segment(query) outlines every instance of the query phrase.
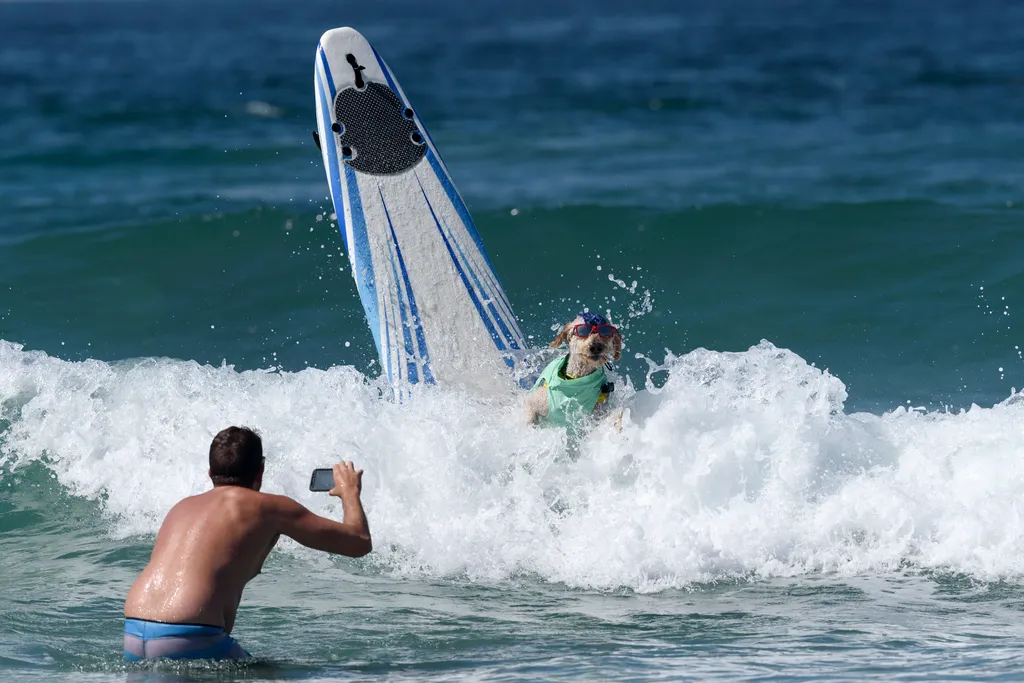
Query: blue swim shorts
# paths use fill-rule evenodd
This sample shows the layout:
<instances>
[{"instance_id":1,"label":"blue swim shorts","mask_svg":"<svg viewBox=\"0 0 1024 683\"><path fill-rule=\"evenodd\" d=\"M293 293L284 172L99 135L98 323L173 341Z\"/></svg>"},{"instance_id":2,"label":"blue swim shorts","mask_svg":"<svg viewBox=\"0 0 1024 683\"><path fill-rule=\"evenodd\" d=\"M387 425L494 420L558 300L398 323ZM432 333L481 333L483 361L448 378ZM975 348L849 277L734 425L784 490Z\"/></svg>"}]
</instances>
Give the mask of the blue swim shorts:
<instances>
[{"instance_id":1,"label":"blue swim shorts","mask_svg":"<svg viewBox=\"0 0 1024 683\"><path fill-rule=\"evenodd\" d=\"M133 662L151 659L165 658L174 659L244 659L250 656L243 648L220 627L190 624L177 624L126 618L124 626L124 659Z\"/></svg>"}]
</instances>

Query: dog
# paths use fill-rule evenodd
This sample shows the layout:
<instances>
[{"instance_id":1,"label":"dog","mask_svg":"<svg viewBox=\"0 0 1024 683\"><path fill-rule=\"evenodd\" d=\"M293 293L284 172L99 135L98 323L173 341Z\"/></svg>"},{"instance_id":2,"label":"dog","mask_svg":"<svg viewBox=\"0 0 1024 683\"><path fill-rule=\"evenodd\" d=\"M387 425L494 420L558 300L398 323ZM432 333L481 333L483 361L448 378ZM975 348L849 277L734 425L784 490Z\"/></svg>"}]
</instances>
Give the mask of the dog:
<instances>
[{"instance_id":1,"label":"dog","mask_svg":"<svg viewBox=\"0 0 1024 683\"><path fill-rule=\"evenodd\" d=\"M623 344L621 333L602 316L594 313L582 313L563 327L550 346L555 349L568 341L569 354L556 359L547 365L524 401L525 419L530 424L544 423L559 425L568 425L576 418L590 414L601 409L614 387L605 374L606 363L620 360Z\"/></svg>"}]
</instances>

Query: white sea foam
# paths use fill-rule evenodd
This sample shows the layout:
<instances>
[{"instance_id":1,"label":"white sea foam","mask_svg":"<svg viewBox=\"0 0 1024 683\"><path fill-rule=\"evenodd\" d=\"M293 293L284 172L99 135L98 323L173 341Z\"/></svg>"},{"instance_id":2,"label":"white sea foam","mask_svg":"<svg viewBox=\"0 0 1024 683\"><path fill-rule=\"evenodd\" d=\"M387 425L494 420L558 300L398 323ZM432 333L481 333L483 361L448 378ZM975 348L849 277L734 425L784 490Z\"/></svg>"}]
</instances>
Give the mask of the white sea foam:
<instances>
[{"instance_id":1,"label":"white sea foam","mask_svg":"<svg viewBox=\"0 0 1024 683\"><path fill-rule=\"evenodd\" d=\"M613 419L600 424L576 447L558 430L526 427L516 402L481 401L460 393L429 389L402 406L380 398L381 387L349 367L296 372L242 371L168 359L71 363L0 341L0 428L0 477L29 462L43 460L70 494L102 501L114 536L155 532L165 511L183 496L205 490L205 453L213 433L231 423L260 428L269 460L265 490L291 495L320 512L338 513L334 500L307 491L309 471L342 456L365 468L364 496L375 539L373 559L380 571L397 576L465 576L473 580L500 581L525 573L575 586L650 590L734 576L792 576L806 573L884 571L905 564L967 573L983 580L1024 580L1024 467L1024 401L1015 394L1001 404L954 414L896 410L881 416L843 413L846 390L839 379L766 342L739 354L698 350L651 366L670 374L663 388L616 392L625 414L620 432Z\"/></svg>"}]
</instances>

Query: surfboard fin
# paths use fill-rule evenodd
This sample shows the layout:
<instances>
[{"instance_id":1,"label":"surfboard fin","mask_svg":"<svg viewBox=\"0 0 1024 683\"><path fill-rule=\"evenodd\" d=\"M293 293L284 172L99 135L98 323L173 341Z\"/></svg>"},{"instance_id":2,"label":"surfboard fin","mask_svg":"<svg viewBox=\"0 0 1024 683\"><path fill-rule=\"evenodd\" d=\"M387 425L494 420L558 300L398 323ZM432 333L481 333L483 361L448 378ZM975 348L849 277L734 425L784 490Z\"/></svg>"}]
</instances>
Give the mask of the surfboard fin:
<instances>
[{"instance_id":1,"label":"surfboard fin","mask_svg":"<svg viewBox=\"0 0 1024 683\"><path fill-rule=\"evenodd\" d=\"M312 131L312 135L314 142L319 150L322 151L320 140L319 136L317 131Z\"/></svg>"}]
</instances>

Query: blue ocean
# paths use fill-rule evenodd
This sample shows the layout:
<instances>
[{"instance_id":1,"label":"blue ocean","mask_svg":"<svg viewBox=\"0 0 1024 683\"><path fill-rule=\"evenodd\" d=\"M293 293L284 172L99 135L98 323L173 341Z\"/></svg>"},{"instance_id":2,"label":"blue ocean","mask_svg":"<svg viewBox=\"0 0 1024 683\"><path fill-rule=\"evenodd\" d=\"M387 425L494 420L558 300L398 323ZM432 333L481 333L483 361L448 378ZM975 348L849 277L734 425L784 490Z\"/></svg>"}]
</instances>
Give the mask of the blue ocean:
<instances>
[{"instance_id":1,"label":"blue ocean","mask_svg":"<svg viewBox=\"0 0 1024 683\"><path fill-rule=\"evenodd\" d=\"M849 681L1021 680L1024 676L1024 293L1024 4L1007 0L834 0L414 2L32 0L0 3L0 681L556 680ZM474 218L524 332L538 349L582 309L611 313L626 339L613 404L623 411L622 429L603 421L575 443L563 431L525 426L517 397L498 402L439 385L402 404L389 398L334 216L321 158L315 146L314 52L321 33L344 24L357 28L387 60L432 136ZM147 561L160 520L177 500L207 489L206 454L213 434L232 423L259 428L267 451L266 489L338 518L337 500L308 491L309 471L344 458L365 469L363 496L376 548L364 559L331 558L284 540L246 591L233 635L257 658L243 664L125 664L121 655L123 596Z\"/></svg>"}]
</instances>

